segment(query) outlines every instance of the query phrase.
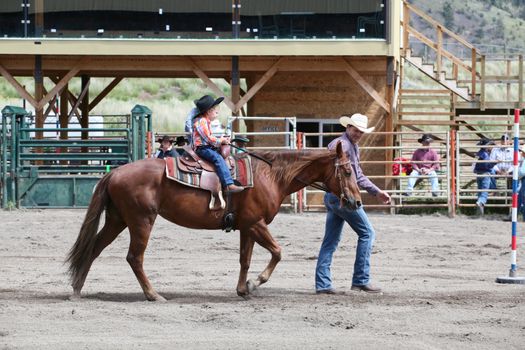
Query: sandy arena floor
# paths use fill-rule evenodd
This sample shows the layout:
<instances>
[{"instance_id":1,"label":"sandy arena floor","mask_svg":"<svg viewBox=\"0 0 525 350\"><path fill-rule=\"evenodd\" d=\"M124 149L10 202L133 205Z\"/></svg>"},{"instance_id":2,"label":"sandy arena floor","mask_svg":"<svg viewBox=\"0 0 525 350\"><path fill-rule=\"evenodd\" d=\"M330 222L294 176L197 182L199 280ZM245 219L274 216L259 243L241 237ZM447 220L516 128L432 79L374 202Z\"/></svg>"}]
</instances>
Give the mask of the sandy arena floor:
<instances>
[{"instance_id":1,"label":"sandy arena floor","mask_svg":"<svg viewBox=\"0 0 525 350\"><path fill-rule=\"evenodd\" d=\"M63 260L76 237L85 212L81 210L0 211L0 349L360 349L521 349L525 348L525 285L499 285L494 283L495 277L507 275L510 262L510 223L494 219L449 218L440 216L408 216L370 215L377 233L372 263L373 282L385 288L381 296L350 291L356 240L353 232L347 226L333 265L334 283L342 295L315 295L314 290L314 267L324 228L324 214L279 214L270 227L283 248L283 258L269 282L258 289L249 301L237 297L235 290L238 274L238 234L215 231L198 231L182 228L158 218L146 253L145 268L154 286L169 301L165 303L147 302L125 258L130 237L125 230L96 260L83 289L83 299L74 302L68 299L71 293ZM255 248L250 277L255 277L267 263L270 255L260 247ZM520 223L518 262L525 266L525 252L523 242L523 223Z\"/></svg>"}]
</instances>

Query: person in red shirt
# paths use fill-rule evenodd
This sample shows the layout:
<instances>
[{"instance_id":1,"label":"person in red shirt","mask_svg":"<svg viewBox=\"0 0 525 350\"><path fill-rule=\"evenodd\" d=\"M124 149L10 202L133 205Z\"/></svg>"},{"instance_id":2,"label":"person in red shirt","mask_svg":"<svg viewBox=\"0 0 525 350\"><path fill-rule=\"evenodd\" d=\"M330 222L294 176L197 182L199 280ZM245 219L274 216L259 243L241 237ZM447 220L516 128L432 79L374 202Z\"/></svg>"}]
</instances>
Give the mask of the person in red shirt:
<instances>
[{"instance_id":1,"label":"person in red shirt","mask_svg":"<svg viewBox=\"0 0 525 350\"><path fill-rule=\"evenodd\" d=\"M407 191L403 194L406 196L410 196L418 177L422 176L429 177L431 184L432 196L437 197L439 194L439 184L436 172L439 168L439 156L436 151L430 148L430 144L433 140L432 134L423 134L421 138L417 140L423 147L416 150L412 157L412 169L408 182Z\"/></svg>"},{"instance_id":2,"label":"person in red shirt","mask_svg":"<svg viewBox=\"0 0 525 350\"><path fill-rule=\"evenodd\" d=\"M198 156L205 160L213 163L215 167L220 180L223 187L226 191L234 193L244 191L243 187L235 185L229 170L223 157L219 153L221 144L229 144L230 140L229 136L222 136L218 138L212 134L211 127L211 122L217 118L219 113L219 104L224 100L223 96L215 99L209 95L205 95L199 99L194 101L198 112L193 121L193 132L192 137L193 147Z\"/></svg>"}]
</instances>

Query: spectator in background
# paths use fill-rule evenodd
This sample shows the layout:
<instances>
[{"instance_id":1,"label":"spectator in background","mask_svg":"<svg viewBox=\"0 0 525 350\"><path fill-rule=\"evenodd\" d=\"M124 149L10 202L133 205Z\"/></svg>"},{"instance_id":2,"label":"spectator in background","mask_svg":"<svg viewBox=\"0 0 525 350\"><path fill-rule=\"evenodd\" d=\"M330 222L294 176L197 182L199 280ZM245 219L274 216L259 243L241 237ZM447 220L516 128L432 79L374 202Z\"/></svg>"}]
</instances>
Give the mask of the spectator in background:
<instances>
[{"instance_id":1,"label":"spectator in background","mask_svg":"<svg viewBox=\"0 0 525 350\"><path fill-rule=\"evenodd\" d=\"M156 158L163 159L166 157L174 157L176 156L175 152L172 148L172 141L169 136L165 135L163 137L157 140L160 144L160 146L154 156Z\"/></svg>"},{"instance_id":2,"label":"spectator in background","mask_svg":"<svg viewBox=\"0 0 525 350\"><path fill-rule=\"evenodd\" d=\"M490 160L492 160L496 163L494 169L495 174L503 176L508 176L513 170L513 149L509 145L509 135L505 134L501 136L500 147L493 149L490 155ZM506 188L507 190L512 188L512 178L506 178ZM494 182L494 187L496 184L496 179Z\"/></svg>"},{"instance_id":3,"label":"spectator in background","mask_svg":"<svg viewBox=\"0 0 525 350\"><path fill-rule=\"evenodd\" d=\"M187 134L188 139L188 143L191 147L192 143L193 125L193 119L199 114L199 110L196 106L190 110L186 117L185 124L185 131ZM198 100L194 100L195 105L196 104Z\"/></svg>"},{"instance_id":4,"label":"spectator in background","mask_svg":"<svg viewBox=\"0 0 525 350\"><path fill-rule=\"evenodd\" d=\"M244 136L240 135L236 135L234 139L231 140L232 145L236 146L237 147L235 153L244 153L245 148L247 144L250 140Z\"/></svg>"},{"instance_id":5,"label":"spectator in background","mask_svg":"<svg viewBox=\"0 0 525 350\"><path fill-rule=\"evenodd\" d=\"M439 193L439 184L436 171L439 169L439 156L436 151L430 148L430 144L433 140L432 134L423 134L421 138L417 140L423 147L416 150L413 155L411 160L413 169L408 180L407 192L403 194L406 196L410 196L416 182L420 176L428 176L430 180L431 184L432 196L436 197Z\"/></svg>"},{"instance_id":6,"label":"spectator in background","mask_svg":"<svg viewBox=\"0 0 525 350\"><path fill-rule=\"evenodd\" d=\"M521 158L519 164L518 174L519 182L520 188L519 186L518 203L518 211L522 214L523 218L523 221L525 221L525 145L521 145L520 148L520 152Z\"/></svg>"},{"instance_id":7,"label":"spectator in background","mask_svg":"<svg viewBox=\"0 0 525 350\"><path fill-rule=\"evenodd\" d=\"M178 136L176 139L175 143L177 147L175 149L178 155L183 155L185 151L184 152L183 146L186 145L187 141L185 137L183 136Z\"/></svg>"},{"instance_id":8,"label":"spectator in background","mask_svg":"<svg viewBox=\"0 0 525 350\"><path fill-rule=\"evenodd\" d=\"M477 176L477 186L480 191L478 194L478 198L476 202L478 209L479 214L482 215L484 214L484 208L487 202L488 196L488 191L491 187L492 180L493 178L489 176L494 174L494 169L495 163L489 162L486 162L490 160L491 149L484 146L491 145L495 143L486 138L482 138L477 144L481 147L477 154L477 159L482 162L476 162L474 168L474 172Z\"/></svg>"}]
</instances>

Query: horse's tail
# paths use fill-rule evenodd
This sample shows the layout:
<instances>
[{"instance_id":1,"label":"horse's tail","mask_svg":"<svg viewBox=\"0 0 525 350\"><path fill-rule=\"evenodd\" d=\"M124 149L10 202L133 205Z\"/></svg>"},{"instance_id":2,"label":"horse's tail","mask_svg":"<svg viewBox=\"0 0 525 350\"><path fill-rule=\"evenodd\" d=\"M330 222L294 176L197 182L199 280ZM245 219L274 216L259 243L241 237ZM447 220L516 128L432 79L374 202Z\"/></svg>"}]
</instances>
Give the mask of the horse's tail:
<instances>
[{"instance_id":1,"label":"horse's tail","mask_svg":"<svg viewBox=\"0 0 525 350\"><path fill-rule=\"evenodd\" d=\"M100 217L102 213L109 203L110 199L108 192L108 186L113 173L109 173L104 176L97 184L77 239L75 243L69 252L65 262L70 264L68 270L72 285L75 291L81 289L92 262L92 255L96 240Z\"/></svg>"}]
</instances>

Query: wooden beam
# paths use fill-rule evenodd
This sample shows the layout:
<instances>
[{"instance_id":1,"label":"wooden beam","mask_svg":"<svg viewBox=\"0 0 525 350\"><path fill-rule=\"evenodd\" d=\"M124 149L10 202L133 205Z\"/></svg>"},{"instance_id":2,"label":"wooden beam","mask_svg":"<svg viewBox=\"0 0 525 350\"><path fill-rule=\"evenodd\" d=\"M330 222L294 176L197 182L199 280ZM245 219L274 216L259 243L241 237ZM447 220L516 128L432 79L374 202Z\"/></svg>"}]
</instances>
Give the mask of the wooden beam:
<instances>
[{"instance_id":1,"label":"wooden beam","mask_svg":"<svg viewBox=\"0 0 525 350\"><path fill-rule=\"evenodd\" d=\"M41 109L47 103L78 73L81 69L83 64L88 60L84 57L63 77L55 86L43 99L38 102L38 108L36 109Z\"/></svg>"},{"instance_id":2,"label":"wooden beam","mask_svg":"<svg viewBox=\"0 0 525 350\"><path fill-rule=\"evenodd\" d=\"M38 105L38 103L36 100L11 74L0 64L0 73L15 89L19 94L19 95L30 103L36 109Z\"/></svg>"},{"instance_id":3,"label":"wooden beam","mask_svg":"<svg viewBox=\"0 0 525 350\"><path fill-rule=\"evenodd\" d=\"M192 58L187 58L188 62L192 69L195 74L212 90L219 96L224 97L225 104L229 107L231 111L234 111L235 105L228 96L226 96L223 92L204 72L195 63Z\"/></svg>"},{"instance_id":4,"label":"wooden beam","mask_svg":"<svg viewBox=\"0 0 525 350\"><path fill-rule=\"evenodd\" d=\"M98 96L97 95L89 105L89 111L91 111L96 105L113 90L118 83L124 79L122 77L118 77L114 79L113 80L113 81L100 92Z\"/></svg>"},{"instance_id":5,"label":"wooden beam","mask_svg":"<svg viewBox=\"0 0 525 350\"><path fill-rule=\"evenodd\" d=\"M52 109L55 113L56 115L57 111L57 110L55 106L55 103L57 99L57 96L56 96L51 100L53 101L50 101L48 106L45 112L44 113L44 117L46 120L48 116ZM45 92L45 89L44 90Z\"/></svg>"},{"instance_id":6,"label":"wooden beam","mask_svg":"<svg viewBox=\"0 0 525 350\"><path fill-rule=\"evenodd\" d=\"M345 69L348 74L371 96L387 113L391 113L391 106L364 78L354 69L350 63L347 58L342 58L342 60L345 64Z\"/></svg>"},{"instance_id":7,"label":"wooden beam","mask_svg":"<svg viewBox=\"0 0 525 350\"><path fill-rule=\"evenodd\" d=\"M59 118L60 124L60 128L68 128L69 123L68 112L68 97L69 93L68 89L68 85L66 85L62 90L60 94L61 94L60 103L60 114ZM60 139L68 139L68 132L64 130L60 132ZM61 152L66 152L67 148L63 148Z\"/></svg>"},{"instance_id":8,"label":"wooden beam","mask_svg":"<svg viewBox=\"0 0 525 350\"><path fill-rule=\"evenodd\" d=\"M56 105L55 107L55 104L57 100L57 96L55 96L49 103L49 104L44 114L45 118L47 118L52 109L55 114L59 113L58 112L58 109ZM43 88L43 93L46 94L47 94L47 90L44 85Z\"/></svg>"},{"instance_id":9,"label":"wooden beam","mask_svg":"<svg viewBox=\"0 0 525 350\"><path fill-rule=\"evenodd\" d=\"M80 123L81 116L80 112L78 109L78 105L75 109L75 105L77 105L77 99L71 91L67 88L67 83L65 87L67 94L64 96L67 96L67 100L72 108L72 113L74 113L77 117L77 119ZM60 81L60 77L48 77L56 84ZM69 114L68 120L70 120L70 118L72 114ZM60 90L62 91L61 94L64 90Z\"/></svg>"},{"instance_id":10,"label":"wooden beam","mask_svg":"<svg viewBox=\"0 0 525 350\"><path fill-rule=\"evenodd\" d=\"M78 118L80 124L82 125L82 116L76 112L83 99L87 92L90 84L90 80L87 80L87 82L84 87L81 93L77 99L75 103L72 107L71 111L68 116L68 121L69 121L73 113L77 114L77 118Z\"/></svg>"},{"instance_id":11,"label":"wooden beam","mask_svg":"<svg viewBox=\"0 0 525 350\"><path fill-rule=\"evenodd\" d=\"M270 68L248 91L240 100L236 105L234 112L238 112L241 108L243 106L258 92L271 77L276 73L279 68L279 65L284 61L284 57L280 57Z\"/></svg>"}]
</instances>

